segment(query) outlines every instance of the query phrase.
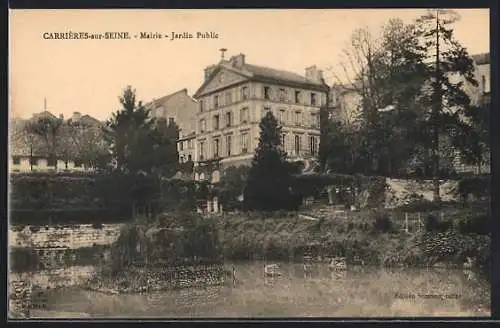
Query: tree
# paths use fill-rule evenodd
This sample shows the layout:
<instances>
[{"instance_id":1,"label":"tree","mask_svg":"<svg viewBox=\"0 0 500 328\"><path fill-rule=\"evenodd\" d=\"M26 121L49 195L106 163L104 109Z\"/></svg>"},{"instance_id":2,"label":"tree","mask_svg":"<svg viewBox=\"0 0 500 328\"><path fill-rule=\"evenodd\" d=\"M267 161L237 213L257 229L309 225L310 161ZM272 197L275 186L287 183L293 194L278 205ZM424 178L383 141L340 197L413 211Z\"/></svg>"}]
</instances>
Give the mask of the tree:
<instances>
[{"instance_id":1,"label":"tree","mask_svg":"<svg viewBox=\"0 0 500 328\"><path fill-rule=\"evenodd\" d=\"M178 161L176 142L178 131L176 126L170 126L156 120L150 116L150 111L144 107L140 101L136 103L136 96L135 91L129 86L124 90L123 94L119 99L123 109L113 113L112 118L107 121L104 131L104 136L108 143L111 154L115 163L115 170L123 173L136 174L141 172L146 174L155 173L160 175L165 174L169 175L176 172Z\"/></svg>"},{"instance_id":2,"label":"tree","mask_svg":"<svg viewBox=\"0 0 500 328\"><path fill-rule=\"evenodd\" d=\"M57 170L57 163L58 155L60 155L61 149L60 150L61 136L63 131L62 127L64 122L62 118L44 117L40 117L27 123L26 128L27 135L34 135L39 137L42 141L42 147L36 152L43 154L48 157L49 165L53 164Z\"/></svg>"},{"instance_id":3,"label":"tree","mask_svg":"<svg viewBox=\"0 0 500 328\"><path fill-rule=\"evenodd\" d=\"M425 108L429 109L429 144L433 168L434 201L440 201L440 195L439 191L441 170L440 165L440 137L452 138L458 127L462 126L462 116L470 106L470 100L463 88L464 80L473 85L477 85L473 73L473 61L469 56L466 49L454 39L451 25L460 18L456 12L449 10L438 9L430 11L416 20L417 31L416 36L425 52L426 56L426 69L423 74L430 83L430 88L423 88L421 102ZM457 76L462 77L457 80Z\"/></svg>"},{"instance_id":4,"label":"tree","mask_svg":"<svg viewBox=\"0 0 500 328\"><path fill-rule=\"evenodd\" d=\"M421 70L423 58L420 47L413 37L415 28L412 24L406 26L400 19L392 19L382 27L382 35L374 37L368 29L358 29L353 34L350 47L344 50L346 60L341 64L347 78L347 87L360 95L361 125L361 130L348 129L352 137L350 142L359 145L359 149L352 154L350 168L354 168L353 163L358 163L360 173L390 175L401 170L408 158L412 152L412 144L407 142L408 136L418 131L416 118L417 106L417 98L425 79L415 73ZM396 110L389 114L379 110L391 107ZM339 84L345 81L338 74L334 74ZM334 131L334 138L341 137Z\"/></svg>"},{"instance_id":5,"label":"tree","mask_svg":"<svg viewBox=\"0 0 500 328\"><path fill-rule=\"evenodd\" d=\"M260 123L260 133L259 144L252 161L252 165L248 175L244 196L244 204L247 209L252 210L261 210L268 211L284 209L288 209L293 205L291 201L291 175L289 171L289 166L286 161L286 155L282 148L280 140L281 130L274 116L269 111Z\"/></svg>"},{"instance_id":6,"label":"tree","mask_svg":"<svg viewBox=\"0 0 500 328\"><path fill-rule=\"evenodd\" d=\"M157 171L160 175L170 177L174 175L180 167L179 162L179 156L177 146L177 141L179 137L179 126L173 121L167 122L166 118L161 118L157 120L152 134L154 153L154 157L152 160Z\"/></svg>"},{"instance_id":7,"label":"tree","mask_svg":"<svg viewBox=\"0 0 500 328\"><path fill-rule=\"evenodd\" d=\"M91 124L86 122L69 120L66 123L65 130L65 134L68 140L64 144L70 148L66 150L67 155L76 162L80 162L87 167L98 168L102 168L106 166L109 161L109 155L104 138L102 127L100 124Z\"/></svg>"},{"instance_id":8,"label":"tree","mask_svg":"<svg viewBox=\"0 0 500 328\"><path fill-rule=\"evenodd\" d=\"M239 207L240 203L240 197L244 192L249 171L249 167L245 165L241 165L237 167L231 166L225 169L220 181L219 186L220 193L221 197L221 202L225 208L230 209Z\"/></svg>"}]
</instances>

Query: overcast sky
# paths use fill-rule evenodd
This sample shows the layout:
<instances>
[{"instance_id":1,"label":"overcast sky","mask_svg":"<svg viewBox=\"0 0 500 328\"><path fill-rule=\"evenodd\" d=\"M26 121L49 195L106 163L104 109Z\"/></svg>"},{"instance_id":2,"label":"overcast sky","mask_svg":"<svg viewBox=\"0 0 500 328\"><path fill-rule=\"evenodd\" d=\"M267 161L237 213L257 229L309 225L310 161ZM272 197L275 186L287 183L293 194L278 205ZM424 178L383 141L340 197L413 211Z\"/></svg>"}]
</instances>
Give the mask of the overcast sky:
<instances>
[{"instance_id":1,"label":"overcast sky","mask_svg":"<svg viewBox=\"0 0 500 328\"><path fill-rule=\"evenodd\" d=\"M423 13L423 9L408 10L400 9L381 9L357 10L338 10L16 10L10 12L10 113L25 118L43 110L45 96L47 100L47 109L55 114L63 114L68 118L75 110L104 120L113 112L119 109L118 96L127 85L132 85L137 91L137 97L145 102L185 88L192 95L202 83L204 67L219 62L220 57L219 48L227 48L226 57L244 52L249 63L287 70L302 74L307 66L316 65L320 68L336 67L354 29L365 26L376 32L389 18L398 17L408 23ZM213 32L218 34L218 39L154 40L44 40L43 32L64 32L68 31L100 33L109 32L128 32L132 35L142 32L159 32L170 35L172 31L179 32ZM489 52L489 11L485 9L458 10L462 19L455 24L455 36L468 50L470 54ZM327 79L332 76L326 72Z\"/></svg>"}]
</instances>

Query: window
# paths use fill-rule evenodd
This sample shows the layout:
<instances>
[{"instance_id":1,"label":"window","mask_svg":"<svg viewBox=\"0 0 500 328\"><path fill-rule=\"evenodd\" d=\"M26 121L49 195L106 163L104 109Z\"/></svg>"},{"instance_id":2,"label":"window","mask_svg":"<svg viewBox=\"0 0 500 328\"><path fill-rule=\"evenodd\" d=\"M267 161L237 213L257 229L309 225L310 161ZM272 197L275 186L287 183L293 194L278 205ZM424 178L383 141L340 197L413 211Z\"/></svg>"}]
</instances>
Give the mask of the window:
<instances>
[{"instance_id":1,"label":"window","mask_svg":"<svg viewBox=\"0 0 500 328\"><path fill-rule=\"evenodd\" d=\"M301 114L301 112L300 111L296 111L295 114L294 121L295 125L299 125L301 120L300 118Z\"/></svg>"},{"instance_id":2,"label":"window","mask_svg":"<svg viewBox=\"0 0 500 328\"><path fill-rule=\"evenodd\" d=\"M300 135L295 135L294 145L295 153L297 156L300 152L301 147L300 140Z\"/></svg>"},{"instance_id":3,"label":"window","mask_svg":"<svg viewBox=\"0 0 500 328\"><path fill-rule=\"evenodd\" d=\"M13 158L13 165L20 165L21 162L20 157L16 156L14 157Z\"/></svg>"},{"instance_id":4,"label":"window","mask_svg":"<svg viewBox=\"0 0 500 328\"><path fill-rule=\"evenodd\" d=\"M287 94L286 89L282 88L280 88L279 93L279 100L282 102L286 102L287 100Z\"/></svg>"},{"instance_id":5,"label":"window","mask_svg":"<svg viewBox=\"0 0 500 328\"><path fill-rule=\"evenodd\" d=\"M214 118L213 124L214 128L214 130L218 130L219 129L219 125L220 121L219 115L215 115Z\"/></svg>"},{"instance_id":6,"label":"window","mask_svg":"<svg viewBox=\"0 0 500 328\"><path fill-rule=\"evenodd\" d=\"M227 156L231 156L232 144L232 137L231 135L227 135L226 138L226 146Z\"/></svg>"},{"instance_id":7,"label":"window","mask_svg":"<svg viewBox=\"0 0 500 328\"><path fill-rule=\"evenodd\" d=\"M243 133L242 132L241 137L242 153L247 153L249 149L249 144L248 133Z\"/></svg>"},{"instance_id":8,"label":"window","mask_svg":"<svg viewBox=\"0 0 500 328\"><path fill-rule=\"evenodd\" d=\"M215 95L213 99L214 99L214 108L218 108L219 106L219 96L217 95Z\"/></svg>"},{"instance_id":9,"label":"window","mask_svg":"<svg viewBox=\"0 0 500 328\"><path fill-rule=\"evenodd\" d=\"M481 78L481 83L482 93L485 93L486 91L486 79L485 75L482 75Z\"/></svg>"},{"instance_id":10,"label":"window","mask_svg":"<svg viewBox=\"0 0 500 328\"><path fill-rule=\"evenodd\" d=\"M206 122L203 118L201 121L200 119L200 131L201 133L205 132L206 128Z\"/></svg>"},{"instance_id":11,"label":"window","mask_svg":"<svg viewBox=\"0 0 500 328\"><path fill-rule=\"evenodd\" d=\"M286 134L284 133L281 134L281 138L280 142L283 149L285 148Z\"/></svg>"},{"instance_id":12,"label":"window","mask_svg":"<svg viewBox=\"0 0 500 328\"><path fill-rule=\"evenodd\" d=\"M270 94L271 92L270 87L266 86L264 88L264 99L270 99Z\"/></svg>"},{"instance_id":13,"label":"window","mask_svg":"<svg viewBox=\"0 0 500 328\"><path fill-rule=\"evenodd\" d=\"M286 113L284 109L281 109L278 114L279 116L279 122L282 124L286 123L285 122L285 115Z\"/></svg>"},{"instance_id":14,"label":"window","mask_svg":"<svg viewBox=\"0 0 500 328\"><path fill-rule=\"evenodd\" d=\"M248 108L244 107L246 108L242 108L240 112L240 122L243 123L247 123L249 119L248 115L249 111L248 113Z\"/></svg>"},{"instance_id":15,"label":"window","mask_svg":"<svg viewBox=\"0 0 500 328\"><path fill-rule=\"evenodd\" d=\"M241 88L242 100L245 100L249 99L249 94L248 87L243 87Z\"/></svg>"},{"instance_id":16,"label":"window","mask_svg":"<svg viewBox=\"0 0 500 328\"><path fill-rule=\"evenodd\" d=\"M180 142L179 143L179 150L182 151L183 151L184 146L184 142L182 141Z\"/></svg>"},{"instance_id":17,"label":"window","mask_svg":"<svg viewBox=\"0 0 500 328\"><path fill-rule=\"evenodd\" d=\"M310 152L312 156L316 156L317 155L318 147L317 142L317 138L315 136L311 136L309 137L310 145Z\"/></svg>"},{"instance_id":18,"label":"window","mask_svg":"<svg viewBox=\"0 0 500 328\"><path fill-rule=\"evenodd\" d=\"M232 103L232 98L231 91L230 93L229 91L225 93L225 104L228 105Z\"/></svg>"},{"instance_id":19,"label":"window","mask_svg":"<svg viewBox=\"0 0 500 328\"><path fill-rule=\"evenodd\" d=\"M319 127L319 115L318 115L315 113L311 113L311 126L314 127Z\"/></svg>"},{"instance_id":20,"label":"window","mask_svg":"<svg viewBox=\"0 0 500 328\"><path fill-rule=\"evenodd\" d=\"M300 103L301 93L300 91L295 91L295 103L298 103L296 104Z\"/></svg>"},{"instance_id":21,"label":"window","mask_svg":"<svg viewBox=\"0 0 500 328\"><path fill-rule=\"evenodd\" d=\"M316 105L317 99L316 100L316 95L315 93L311 93L311 105Z\"/></svg>"},{"instance_id":22,"label":"window","mask_svg":"<svg viewBox=\"0 0 500 328\"><path fill-rule=\"evenodd\" d=\"M220 141L217 137L215 140L214 138L214 145L213 143L214 148L213 152L214 156L214 158L218 158L220 155Z\"/></svg>"},{"instance_id":23,"label":"window","mask_svg":"<svg viewBox=\"0 0 500 328\"><path fill-rule=\"evenodd\" d=\"M226 126L229 127L232 125L232 112L227 112L226 115Z\"/></svg>"},{"instance_id":24,"label":"window","mask_svg":"<svg viewBox=\"0 0 500 328\"><path fill-rule=\"evenodd\" d=\"M199 158L200 160L204 160L205 152L205 145L204 141L200 141L199 144Z\"/></svg>"},{"instance_id":25,"label":"window","mask_svg":"<svg viewBox=\"0 0 500 328\"><path fill-rule=\"evenodd\" d=\"M188 154L188 162L191 162L192 160L192 155L190 154Z\"/></svg>"}]
</instances>

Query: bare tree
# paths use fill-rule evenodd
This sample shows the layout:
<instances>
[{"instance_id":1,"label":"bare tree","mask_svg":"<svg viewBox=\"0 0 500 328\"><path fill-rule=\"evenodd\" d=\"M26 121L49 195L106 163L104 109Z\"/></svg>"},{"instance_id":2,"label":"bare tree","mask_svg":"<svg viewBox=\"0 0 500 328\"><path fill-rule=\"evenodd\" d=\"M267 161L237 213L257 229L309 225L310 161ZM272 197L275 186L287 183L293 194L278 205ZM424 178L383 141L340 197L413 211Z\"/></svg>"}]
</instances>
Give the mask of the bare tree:
<instances>
[{"instance_id":1,"label":"bare tree","mask_svg":"<svg viewBox=\"0 0 500 328\"><path fill-rule=\"evenodd\" d=\"M62 118L41 117L35 120L27 122L26 127L26 133L37 136L42 140L42 144L39 150L40 152L48 157L48 159L54 163L54 166L57 170L57 159L59 150L60 138L62 132L63 120Z\"/></svg>"}]
</instances>

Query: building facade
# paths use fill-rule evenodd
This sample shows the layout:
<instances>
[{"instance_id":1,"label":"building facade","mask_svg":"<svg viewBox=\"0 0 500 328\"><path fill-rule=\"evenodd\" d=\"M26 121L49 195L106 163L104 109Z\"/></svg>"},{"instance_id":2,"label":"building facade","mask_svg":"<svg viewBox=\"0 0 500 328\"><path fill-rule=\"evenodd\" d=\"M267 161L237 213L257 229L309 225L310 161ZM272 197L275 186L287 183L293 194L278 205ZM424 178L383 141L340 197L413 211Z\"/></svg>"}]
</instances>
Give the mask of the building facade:
<instances>
[{"instance_id":1,"label":"building facade","mask_svg":"<svg viewBox=\"0 0 500 328\"><path fill-rule=\"evenodd\" d=\"M321 107L326 105L328 88L323 79L322 72L314 66L307 68L304 76L289 72L248 64L243 53L226 60L222 59L217 65L208 66L205 70L205 80L193 97L198 100L198 108L196 116L196 133L194 140L195 179L218 181L221 171L230 166L249 165L257 147L260 133L259 123L268 112L272 112L282 127L282 145L291 160L306 160L317 155L319 147L319 112Z\"/></svg>"},{"instance_id":2,"label":"building facade","mask_svg":"<svg viewBox=\"0 0 500 328\"><path fill-rule=\"evenodd\" d=\"M183 89L155 100L145 105L146 108L151 110L151 115L156 118L163 118L169 121L174 121L179 127L179 138L178 142L179 160L182 163L192 160L194 156L194 141L193 141L196 129L196 117L198 106L197 101L188 94L187 89Z\"/></svg>"}]
</instances>

